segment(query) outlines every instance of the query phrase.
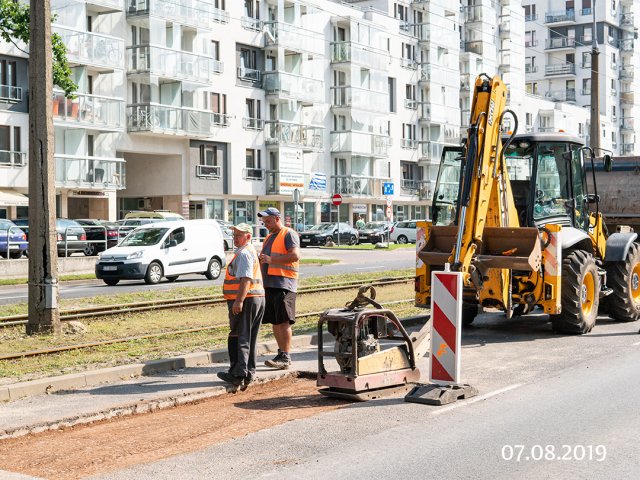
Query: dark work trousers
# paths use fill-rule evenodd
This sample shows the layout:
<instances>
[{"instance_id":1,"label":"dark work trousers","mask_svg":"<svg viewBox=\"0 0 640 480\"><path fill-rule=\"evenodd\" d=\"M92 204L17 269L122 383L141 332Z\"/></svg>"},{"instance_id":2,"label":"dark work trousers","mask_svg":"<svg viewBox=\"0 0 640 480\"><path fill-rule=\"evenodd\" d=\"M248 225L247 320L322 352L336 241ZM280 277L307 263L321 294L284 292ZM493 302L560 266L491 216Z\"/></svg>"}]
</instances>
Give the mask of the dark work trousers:
<instances>
[{"instance_id":1,"label":"dark work trousers","mask_svg":"<svg viewBox=\"0 0 640 480\"><path fill-rule=\"evenodd\" d=\"M252 376L255 374L257 355L256 345L260 326L264 315L265 301L265 297L246 297L243 303L243 308L241 313L237 315L232 314L232 309L233 301L227 301L228 306L230 326L230 332L228 338L228 350L230 361L230 366L229 373L235 376L241 377Z\"/></svg>"}]
</instances>

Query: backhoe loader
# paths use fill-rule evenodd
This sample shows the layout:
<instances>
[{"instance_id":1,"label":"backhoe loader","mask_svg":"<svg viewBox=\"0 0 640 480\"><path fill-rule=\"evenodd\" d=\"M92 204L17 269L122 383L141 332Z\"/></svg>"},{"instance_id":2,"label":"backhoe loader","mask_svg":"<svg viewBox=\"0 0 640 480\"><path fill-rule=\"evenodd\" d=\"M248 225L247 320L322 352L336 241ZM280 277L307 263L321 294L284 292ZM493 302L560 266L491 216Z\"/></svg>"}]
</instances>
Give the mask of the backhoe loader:
<instances>
[{"instance_id":1,"label":"backhoe loader","mask_svg":"<svg viewBox=\"0 0 640 480\"><path fill-rule=\"evenodd\" d=\"M482 307L505 311L507 318L528 313L538 306L548 315L554 331L569 334L584 334L592 330L599 312L620 321L640 320L640 245L636 234L631 228L619 227L617 232L609 233L600 213L595 174L596 155L580 138L558 133L536 133L517 135L517 115L506 108L506 87L500 78L482 74L476 79L468 132L461 147L446 147L443 153L433 199L431 221L419 222L417 236L416 305L429 308L431 271L444 269L446 263L451 270L463 273L462 325L470 325ZM513 132L505 133L506 116L512 117ZM603 155L604 169L610 171L611 155ZM589 166L592 174L591 186L587 181Z\"/></svg>"}]
</instances>

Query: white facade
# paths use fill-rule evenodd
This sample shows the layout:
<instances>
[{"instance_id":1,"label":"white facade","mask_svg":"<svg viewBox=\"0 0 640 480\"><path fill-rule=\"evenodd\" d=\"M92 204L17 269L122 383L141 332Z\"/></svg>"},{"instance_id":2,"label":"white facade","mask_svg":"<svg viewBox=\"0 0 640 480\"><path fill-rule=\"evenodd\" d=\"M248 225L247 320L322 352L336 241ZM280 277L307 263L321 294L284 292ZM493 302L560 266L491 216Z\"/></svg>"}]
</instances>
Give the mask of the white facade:
<instances>
[{"instance_id":1,"label":"white facade","mask_svg":"<svg viewBox=\"0 0 640 480\"><path fill-rule=\"evenodd\" d=\"M307 224L338 219L330 198L335 192L344 196L339 218L353 222L360 214L369 219L383 219L388 196L392 197L395 220L427 217L443 145L458 144L468 123L474 81L479 74L500 75L509 87L508 105L519 117L519 132L561 130L588 138L588 97L576 95L586 74L555 72L558 64L576 66L579 54L588 49L568 40L555 40L539 2L531 1L527 10L516 0L477 0L462 3L443 0L374 0L342 2L321 0L130 0L54 0L55 29L64 39L79 91L73 100L54 93L55 156L59 215L71 218L118 218L131 210L168 209L191 218L218 218L255 223L257 211L272 205L283 210L286 222L294 222L293 190L300 190L299 221ZM615 26L616 47L601 45L601 65L610 66L615 53L620 80L607 73L602 95L604 146L616 146L619 153L634 145L632 81L635 51L628 26L633 24L632 1L621 2L615 15L602 5L602 18ZM19 139L0 143L0 159L17 159L28 150L28 117L25 110L0 99L0 124L18 128ZM27 162L8 165L0 164L0 190L27 193ZM26 59L8 45L0 46L0 59ZM11 218L20 213L15 205L4 213ZM383 193L383 185L393 184L393 194ZM554 75L544 74L550 65Z\"/></svg>"}]
</instances>

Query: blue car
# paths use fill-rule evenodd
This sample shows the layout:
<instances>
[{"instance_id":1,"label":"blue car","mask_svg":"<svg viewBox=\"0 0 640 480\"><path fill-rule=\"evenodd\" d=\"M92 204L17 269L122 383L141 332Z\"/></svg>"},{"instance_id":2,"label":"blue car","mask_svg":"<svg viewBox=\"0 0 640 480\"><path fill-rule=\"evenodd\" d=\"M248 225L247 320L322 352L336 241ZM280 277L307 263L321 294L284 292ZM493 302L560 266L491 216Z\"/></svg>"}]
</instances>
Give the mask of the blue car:
<instances>
[{"instance_id":1,"label":"blue car","mask_svg":"<svg viewBox=\"0 0 640 480\"><path fill-rule=\"evenodd\" d=\"M3 259L9 257L13 259L19 258L27 251L28 245L27 238L25 232L18 227L10 220L0 219L0 255ZM7 238L9 235L9 242L7 242Z\"/></svg>"}]
</instances>

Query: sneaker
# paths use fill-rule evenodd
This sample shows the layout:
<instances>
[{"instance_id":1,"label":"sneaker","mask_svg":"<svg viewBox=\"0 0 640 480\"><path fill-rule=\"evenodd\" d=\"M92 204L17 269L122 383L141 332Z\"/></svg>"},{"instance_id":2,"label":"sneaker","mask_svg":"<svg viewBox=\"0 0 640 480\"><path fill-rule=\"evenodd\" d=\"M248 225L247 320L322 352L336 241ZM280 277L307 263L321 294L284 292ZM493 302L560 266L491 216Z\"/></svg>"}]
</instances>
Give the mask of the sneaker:
<instances>
[{"instance_id":1,"label":"sneaker","mask_svg":"<svg viewBox=\"0 0 640 480\"><path fill-rule=\"evenodd\" d=\"M276 356L271 360L269 360L265 361L265 365L271 367L273 363L278 362L280 361L282 357L282 353L280 349L278 349L278 352Z\"/></svg>"},{"instance_id":2,"label":"sneaker","mask_svg":"<svg viewBox=\"0 0 640 480\"><path fill-rule=\"evenodd\" d=\"M244 378L230 374L229 372L218 372L217 375L220 379L235 386L240 386L243 382Z\"/></svg>"},{"instance_id":3,"label":"sneaker","mask_svg":"<svg viewBox=\"0 0 640 480\"><path fill-rule=\"evenodd\" d=\"M290 368L291 362L290 355L282 351L281 354L272 360L265 361L265 365L269 367L282 370L286 370Z\"/></svg>"}]
</instances>

